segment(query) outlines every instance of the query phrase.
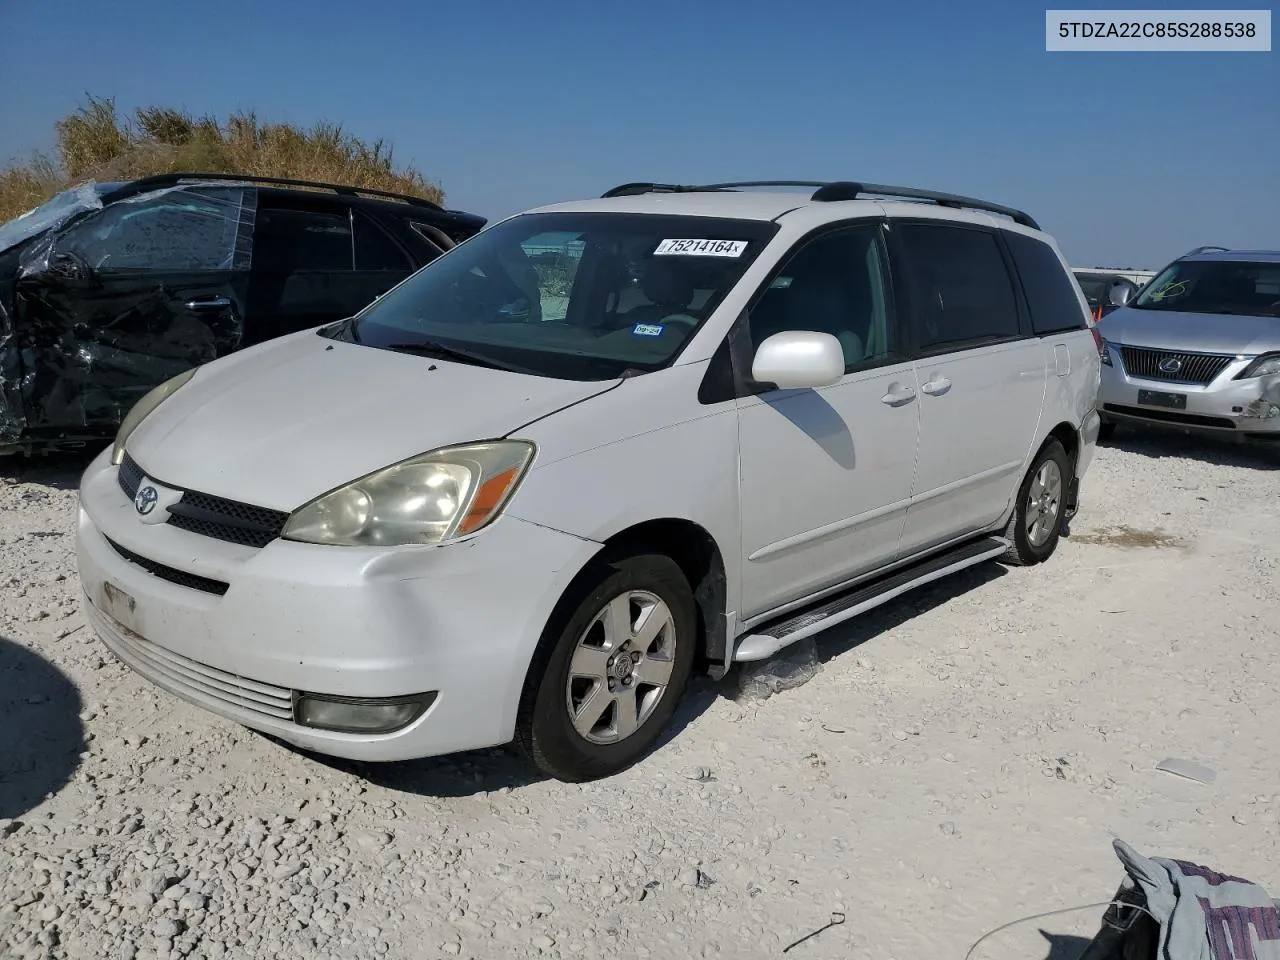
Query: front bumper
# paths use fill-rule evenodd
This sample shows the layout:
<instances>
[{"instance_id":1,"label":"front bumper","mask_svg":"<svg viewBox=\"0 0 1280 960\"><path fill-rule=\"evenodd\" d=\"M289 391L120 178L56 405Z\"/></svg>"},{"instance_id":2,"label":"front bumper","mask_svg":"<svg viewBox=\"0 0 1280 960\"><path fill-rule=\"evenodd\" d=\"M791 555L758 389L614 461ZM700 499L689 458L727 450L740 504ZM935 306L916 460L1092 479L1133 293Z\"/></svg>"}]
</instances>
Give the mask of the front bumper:
<instances>
[{"instance_id":1,"label":"front bumper","mask_svg":"<svg viewBox=\"0 0 1280 960\"><path fill-rule=\"evenodd\" d=\"M87 470L81 485L77 556L87 615L102 641L139 674L191 703L310 751L361 760L386 761L438 755L509 742L526 671L547 620L568 583L600 545L506 515L470 540L446 546L389 549L316 546L276 540L261 549L228 543L169 526L141 523L104 451ZM383 734L357 734L310 728L293 721L293 703L300 692L381 699L434 692L430 708L407 728Z\"/></svg>"},{"instance_id":2,"label":"front bumper","mask_svg":"<svg viewBox=\"0 0 1280 960\"><path fill-rule=\"evenodd\" d=\"M1111 363L1103 365L1098 401L1099 412L1106 419L1205 431L1247 439L1280 439L1280 376L1238 380L1232 379L1249 364L1247 360L1233 362L1207 385L1132 377L1125 371L1119 350L1113 345L1108 347ZM1177 409L1145 402L1140 397L1141 391L1185 395L1185 408Z\"/></svg>"}]
</instances>

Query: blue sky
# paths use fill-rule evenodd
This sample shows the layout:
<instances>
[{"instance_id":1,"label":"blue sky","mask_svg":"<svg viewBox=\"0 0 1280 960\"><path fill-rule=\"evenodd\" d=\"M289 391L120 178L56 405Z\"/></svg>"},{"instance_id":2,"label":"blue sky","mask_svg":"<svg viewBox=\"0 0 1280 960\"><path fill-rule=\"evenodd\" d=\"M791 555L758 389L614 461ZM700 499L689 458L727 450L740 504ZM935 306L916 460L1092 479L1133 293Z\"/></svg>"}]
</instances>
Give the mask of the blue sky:
<instances>
[{"instance_id":1,"label":"blue sky","mask_svg":"<svg viewBox=\"0 0 1280 960\"><path fill-rule=\"evenodd\" d=\"M470 0L466 3L223 0L211 6L148 0L102 5L80 0L43 4L0 1L0 79L8 92L0 118L0 161L52 145L52 124L90 94L115 97L121 109L158 103L221 116L238 109L303 124L330 119L367 138L386 137L400 161L413 162L444 187L450 205L497 218L536 204L593 195L627 180L852 179L919 186L973 195L1026 209L1057 237L1072 263L1157 267L1197 244L1280 247L1280 53L1046 53L1043 5L1025 3L957 4L648 0L644 4Z\"/></svg>"}]
</instances>

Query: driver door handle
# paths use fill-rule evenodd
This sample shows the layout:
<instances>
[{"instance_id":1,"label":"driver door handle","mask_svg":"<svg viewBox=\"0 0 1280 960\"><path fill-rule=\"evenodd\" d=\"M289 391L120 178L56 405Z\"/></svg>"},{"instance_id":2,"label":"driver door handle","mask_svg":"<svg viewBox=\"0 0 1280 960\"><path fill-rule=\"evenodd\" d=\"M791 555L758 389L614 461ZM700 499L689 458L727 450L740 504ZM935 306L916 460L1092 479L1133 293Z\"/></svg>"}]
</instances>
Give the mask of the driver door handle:
<instances>
[{"instance_id":1,"label":"driver door handle","mask_svg":"<svg viewBox=\"0 0 1280 960\"><path fill-rule=\"evenodd\" d=\"M212 297L214 298L188 300L184 305L188 310L196 312L208 311L225 310L231 307L232 303L230 299L225 297Z\"/></svg>"},{"instance_id":2,"label":"driver door handle","mask_svg":"<svg viewBox=\"0 0 1280 960\"><path fill-rule=\"evenodd\" d=\"M894 406L899 406L909 402L914 399L915 393L913 389L896 384L893 384L885 395L881 398L881 402L887 405Z\"/></svg>"},{"instance_id":3,"label":"driver door handle","mask_svg":"<svg viewBox=\"0 0 1280 960\"><path fill-rule=\"evenodd\" d=\"M944 394L950 389L952 382L949 378L943 377L935 377L924 383L921 387L922 391L931 395L940 395Z\"/></svg>"}]
</instances>

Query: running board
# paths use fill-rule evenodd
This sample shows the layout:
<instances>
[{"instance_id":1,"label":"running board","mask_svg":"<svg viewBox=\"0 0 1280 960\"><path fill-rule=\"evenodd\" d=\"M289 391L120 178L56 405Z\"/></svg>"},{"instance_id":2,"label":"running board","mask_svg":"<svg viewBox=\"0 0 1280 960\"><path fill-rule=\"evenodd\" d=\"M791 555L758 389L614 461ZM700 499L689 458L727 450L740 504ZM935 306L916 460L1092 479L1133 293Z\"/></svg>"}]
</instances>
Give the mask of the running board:
<instances>
[{"instance_id":1,"label":"running board","mask_svg":"<svg viewBox=\"0 0 1280 960\"><path fill-rule=\"evenodd\" d=\"M790 644L820 632L872 609L916 588L1004 554L1011 544L1004 538L992 536L965 543L912 565L859 585L844 593L808 609L755 629L740 640L733 656L734 663L764 660Z\"/></svg>"}]
</instances>

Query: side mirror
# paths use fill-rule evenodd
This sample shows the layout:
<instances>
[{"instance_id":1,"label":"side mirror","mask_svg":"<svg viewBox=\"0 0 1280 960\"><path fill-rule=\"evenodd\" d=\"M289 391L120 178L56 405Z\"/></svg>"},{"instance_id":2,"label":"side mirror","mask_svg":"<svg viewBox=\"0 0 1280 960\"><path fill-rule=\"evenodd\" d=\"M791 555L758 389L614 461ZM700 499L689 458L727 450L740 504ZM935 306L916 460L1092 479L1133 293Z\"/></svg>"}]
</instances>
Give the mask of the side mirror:
<instances>
[{"instance_id":1,"label":"side mirror","mask_svg":"<svg viewBox=\"0 0 1280 960\"><path fill-rule=\"evenodd\" d=\"M761 343L755 354L752 367L752 377L758 382L775 384L778 389L812 389L834 384L843 377L845 370L844 352L839 342L832 334L809 331L786 331L770 336Z\"/></svg>"},{"instance_id":2,"label":"side mirror","mask_svg":"<svg viewBox=\"0 0 1280 960\"><path fill-rule=\"evenodd\" d=\"M1137 286L1127 279L1122 279L1115 282L1109 290L1109 302L1115 307L1123 307L1137 294Z\"/></svg>"}]
</instances>

